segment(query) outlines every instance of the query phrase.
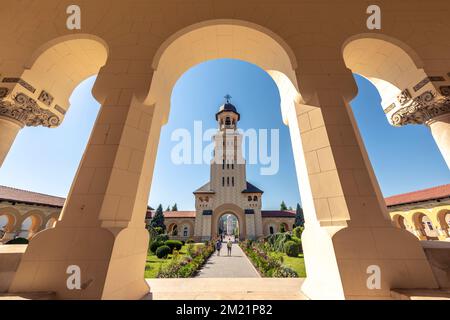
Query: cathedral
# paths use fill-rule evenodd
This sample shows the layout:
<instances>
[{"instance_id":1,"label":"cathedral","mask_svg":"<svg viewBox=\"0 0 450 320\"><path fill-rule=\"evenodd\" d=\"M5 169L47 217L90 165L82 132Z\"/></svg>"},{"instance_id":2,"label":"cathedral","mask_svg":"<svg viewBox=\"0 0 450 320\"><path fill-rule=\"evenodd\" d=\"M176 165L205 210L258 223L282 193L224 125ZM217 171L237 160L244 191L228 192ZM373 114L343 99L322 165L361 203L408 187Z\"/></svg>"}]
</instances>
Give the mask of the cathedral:
<instances>
[{"instance_id":1,"label":"cathedral","mask_svg":"<svg viewBox=\"0 0 450 320\"><path fill-rule=\"evenodd\" d=\"M180 239L192 238L199 241L208 240L217 236L222 233L234 233L241 239L255 239L284 230L289 232L293 228L295 217L295 211L275 211L261 210L262 204L263 191L248 181L246 175L246 163L242 153L242 134L237 130L240 115L235 106L230 103L230 96L226 96L226 103L221 106L216 114L216 119L218 126L217 132L213 137L214 147L213 158L210 165L210 181L194 191L195 201L195 211L180 211L164 212L165 220L169 234Z\"/></svg>"},{"instance_id":2,"label":"cathedral","mask_svg":"<svg viewBox=\"0 0 450 320\"><path fill-rule=\"evenodd\" d=\"M237 130L240 116L235 106L230 103L230 97L226 96L227 100L220 108L216 115L216 120L218 124L218 132L213 136L214 146L214 155L210 167L210 181L205 184L194 192L196 209L195 230L195 237L206 239L216 236L219 232L219 220L225 215L233 214L238 220L240 238L253 239L263 236L261 206L263 191L246 180L246 163L242 155L242 136Z\"/></svg>"}]
</instances>

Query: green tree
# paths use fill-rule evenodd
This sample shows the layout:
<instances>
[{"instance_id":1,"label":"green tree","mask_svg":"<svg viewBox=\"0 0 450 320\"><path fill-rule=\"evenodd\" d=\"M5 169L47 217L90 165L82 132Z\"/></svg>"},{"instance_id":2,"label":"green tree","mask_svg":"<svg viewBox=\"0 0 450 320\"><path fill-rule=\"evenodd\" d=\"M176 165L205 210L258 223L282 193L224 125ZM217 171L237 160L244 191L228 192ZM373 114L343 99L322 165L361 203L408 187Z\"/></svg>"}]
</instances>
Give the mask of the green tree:
<instances>
[{"instance_id":1,"label":"green tree","mask_svg":"<svg viewBox=\"0 0 450 320\"><path fill-rule=\"evenodd\" d=\"M305 222L304 217L303 210L300 205L301 204L297 204L295 219L295 223L294 223L296 227L303 227Z\"/></svg>"},{"instance_id":2,"label":"green tree","mask_svg":"<svg viewBox=\"0 0 450 320\"><path fill-rule=\"evenodd\" d=\"M165 231L166 227L164 223L164 216L163 212L162 205L160 204L157 209L154 216L150 222L150 226L153 228L158 228L158 227Z\"/></svg>"},{"instance_id":3,"label":"green tree","mask_svg":"<svg viewBox=\"0 0 450 320\"><path fill-rule=\"evenodd\" d=\"M165 211L171 211L171 209L169 205Z\"/></svg>"},{"instance_id":4,"label":"green tree","mask_svg":"<svg viewBox=\"0 0 450 320\"><path fill-rule=\"evenodd\" d=\"M177 204L175 203L172 208L172 211L178 211Z\"/></svg>"},{"instance_id":5,"label":"green tree","mask_svg":"<svg viewBox=\"0 0 450 320\"><path fill-rule=\"evenodd\" d=\"M280 206L280 210L283 211L289 210L288 209L284 201L285 200L283 200Z\"/></svg>"}]
</instances>

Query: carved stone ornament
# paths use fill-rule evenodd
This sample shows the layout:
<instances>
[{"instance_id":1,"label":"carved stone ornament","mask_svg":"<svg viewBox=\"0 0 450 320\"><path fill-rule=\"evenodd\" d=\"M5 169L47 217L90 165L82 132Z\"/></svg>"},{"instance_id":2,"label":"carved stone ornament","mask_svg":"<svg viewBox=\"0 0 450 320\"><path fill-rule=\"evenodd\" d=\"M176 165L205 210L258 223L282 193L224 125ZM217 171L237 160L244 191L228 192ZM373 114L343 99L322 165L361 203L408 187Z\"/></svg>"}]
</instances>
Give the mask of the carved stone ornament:
<instances>
[{"instance_id":1,"label":"carved stone ornament","mask_svg":"<svg viewBox=\"0 0 450 320\"><path fill-rule=\"evenodd\" d=\"M444 114L450 113L450 97L441 95L433 91L427 91L413 99L402 108L392 115L392 121L393 125L398 126L409 124L425 124L434 118Z\"/></svg>"},{"instance_id":2,"label":"carved stone ornament","mask_svg":"<svg viewBox=\"0 0 450 320\"><path fill-rule=\"evenodd\" d=\"M12 101L6 100L0 100L0 116L10 118L20 122L24 125L36 127L36 126L55 127L60 124L60 119L53 113L38 106L35 100L22 93L18 93L13 99Z\"/></svg>"}]
</instances>

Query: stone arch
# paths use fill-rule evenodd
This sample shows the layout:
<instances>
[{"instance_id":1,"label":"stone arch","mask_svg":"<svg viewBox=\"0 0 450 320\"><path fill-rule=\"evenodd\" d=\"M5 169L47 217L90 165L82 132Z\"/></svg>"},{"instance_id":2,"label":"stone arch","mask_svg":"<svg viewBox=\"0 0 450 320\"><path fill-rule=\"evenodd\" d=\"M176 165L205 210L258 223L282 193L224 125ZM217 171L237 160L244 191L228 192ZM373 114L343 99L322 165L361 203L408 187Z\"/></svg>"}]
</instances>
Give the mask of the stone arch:
<instances>
[{"instance_id":1,"label":"stone arch","mask_svg":"<svg viewBox=\"0 0 450 320\"><path fill-rule=\"evenodd\" d=\"M218 230L218 223L221 217L228 213L234 215L238 219L240 238L242 240L246 239L247 231L245 214L242 208L234 204L223 204L213 210L212 220L211 227L211 234L213 237L217 236Z\"/></svg>"},{"instance_id":2,"label":"stone arch","mask_svg":"<svg viewBox=\"0 0 450 320\"><path fill-rule=\"evenodd\" d=\"M52 228L54 227L57 222L59 218L60 213L56 212L54 213L53 213L48 216L47 215L46 221L45 219L43 226L44 224L45 229Z\"/></svg>"},{"instance_id":3,"label":"stone arch","mask_svg":"<svg viewBox=\"0 0 450 320\"><path fill-rule=\"evenodd\" d=\"M399 214L395 214L392 219L396 227L407 230L405 223L405 217Z\"/></svg>"},{"instance_id":4,"label":"stone arch","mask_svg":"<svg viewBox=\"0 0 450 320\"><path fill-rule=\"evenodd\" d=\"M194 225L191 221L185 220L183 220L179 222L180 227L179 234L181 237L188 237L188 238L193 236L194 232ZM188 228L188 232L187 236L184 235L184 227L187 226Z\"/></svg>"},{"instance_id":5,"label":"stone arch","mask_svg":"<svg viewBox=\"0 0 450 320\"><path fill-rule=\"evenodd\" d=\"M436 217L439 224L440 229L442 233L442 236L446 237L444 238L449 238L450 236L450 210L446 209L443 209L438 212Z\"/></svg>"},{"instance_id":6,"label":"stone arch","mask_svg":"<svg viewBox=\"0 0 450 320\"><path fill-rule=\"evenodd\" d=\"M412 214L412 219L414 226L417 231L417 236L418 236L420 240L436 240L437 238L437 234L435 228L435 227L432 222L432 221L427 214L421 211L417 211Z\"/></svg>"},{"instance_id":7,"label":"stone arch","mask_svg":"<svg viewBox=\"0 0 450 320\"><path fill-rule=\"evenodd\" d=\"M20 216L20 212L16 209L11 207L2 207L4 208L0 208L0 216L5 216L7 219L7 224L4 226L5 232L17 232L19 227Z\"/></svg>"},{"instance_id":8,"label":"stone arch","mask_svg":"<svg viewBox=\"0 0 450 320\"><path fill-rule=\"evenodd\" d=\"M179 233L178 224L177 222L171 222L167 227L167 233L170 235L174 236L178 236Z\"/></svg>"},{"instance_id":9,"label":"stone arch","mask_svg":"<svg viewBox=\"0 0 450 320\"><path fill-rule=\"evenodd\" d=\"M86 34L72 35L59 37L47 42L38 48L31 56L26 65L27 66L21 78L40 89L48 91L54 98L54 104L66 110L69 108L69 99L76 86L84 80L98 73L101 67L106 63L109 53L109 49L105 41L97 36Z\"/></svg>"},{"instance_id":10,"label":"stone arch","mask_svg":"<svg viewBox=\"0 0 450 320\"><path fill-rule=\"evenodd\" d=\"M407 87L413 86L417 83L417 79L423 80L426 76L423 68L423 63L415 51L407 45L394 38L383 35L376 35L360 34L349 38L344 42L342 50L344 60L347 66L354 73L356 73L366 78L377 88L382 100L382 106L385 111L391 105L393 100Z\"/></svg>"},{"instance_id":11,"label":"stone arch","mask_svg":"<svg viewBox=\"0 0 450 320\"><path fill-rule=\"evenodd\" d=\"M243 21L228 19L212 20L192 25L175 33L160 46L153 60L153 66L155 70L150 90L145 101L146 105L163 104L165 108L160 111L164 113L164 122L167 122L169 111L171 93L176 81L189 69L205 61L224 58L235 59L253 63L269 73L277 84L280 94L284 91L273 76L272 72L283 73L298 93L295 70L297 66L295 56L287 44L277 35L261 26Z\"/></svg>"},{"instance_id":12,"label":"stone arch","mask_svg":"<svg viewBox=\"0 0 450 320\"><path fill-rule=\"evenodd\" d=\"M271 221L265 221L263 227L265 235L270 235L271 233L271 227L273 230L273 234L276 234L278 231L278 225L276 221L269 220Z\"/></svg>"},{"instance_id":13,"label":"stone arch","mask_svg":"<svg viewBox=\"0 0 450 320\"><path fill-rule=\"evenodd\" d=\"M31 239L36 233L40 231L45 227L44 222L46 221L46 217L44 213L42 211L38 210L31 210L26 213L22 216L20 218L20 222L19 220L21 230L24 226L23 225L29 218L31 223L29 228L25 230L20 231L23 232L27 232L26 238Z\"/></svg>"},{"instance_id":14,"label":"stone arch","mask_svg":"<svg viewBox=\"0 0 450 320\"><path fill-rule=\"evenodd\" d=\"M290 231L289 225L287 223L283 222L282 221L279 225L279 230L282 230L284 226L285 233L286 232Z\"/></svg>"}]
</instances>

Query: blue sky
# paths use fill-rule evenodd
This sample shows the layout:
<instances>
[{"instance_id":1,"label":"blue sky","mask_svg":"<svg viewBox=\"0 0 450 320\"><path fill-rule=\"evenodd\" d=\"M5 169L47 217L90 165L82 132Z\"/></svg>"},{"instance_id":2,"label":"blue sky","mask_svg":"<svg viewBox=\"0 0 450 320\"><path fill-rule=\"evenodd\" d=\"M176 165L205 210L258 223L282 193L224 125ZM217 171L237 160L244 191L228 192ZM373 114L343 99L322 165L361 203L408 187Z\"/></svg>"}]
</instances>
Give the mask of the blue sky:
<instances>
[{"instance_id":1,"label":"blue sky","mask_svg":"<svg viewBox=\"0 0 450 320\"><path fill-rule=\"evenodd\" d=\"M170 159L171 150L176 143L171 138L172 131L181 127L193 131L194 121L202 121L204 129L215 128L216 124L214 116L227 93L231 94L233 103L241 114L240 129L280 129L280 170L275 176L260 176L260 165L249 165L247 169L247 179L264 190L263 207L267 209L277 209L282 200L293 207L300 201L288 128L282 122L277 89L270 76L258 67L241 61L231 60L217 60L204 63L191 69L178 80L173 92L169 122L162 130L149 204L155 207L160 203L165 207L176 202L180 210L190 210L194 208L193 191L209 180L209 165L174 165ZM70 109L63 124L56 129L38 128L25 128L19 134L0 171L0 184L33 191L66 197L94 123L99 107L90 92L95 79L90 78L79 85L72 95ZM427 126L410 126L395 128L389 125L380 106L380 98L375 88L364 78L355 76L360 91L351 104L383 194L387 196L443 184L450 183L450 173L437 148Z\"/></svg>"}]
</instances>

